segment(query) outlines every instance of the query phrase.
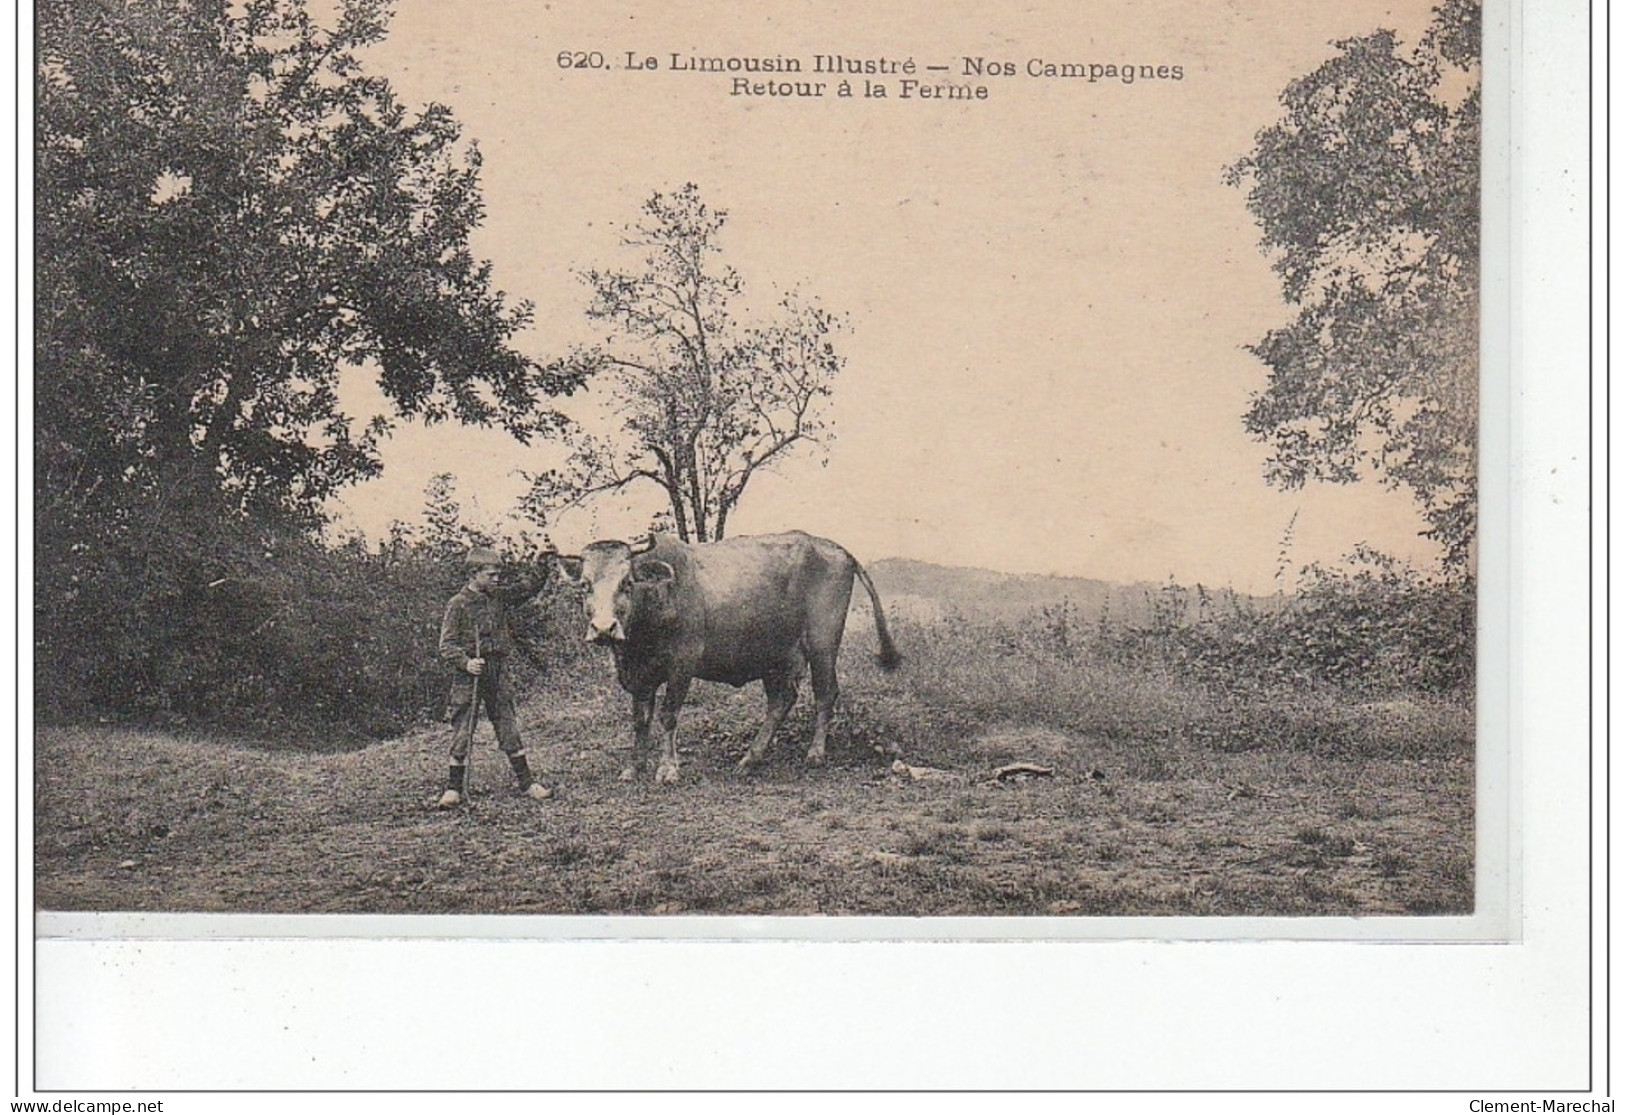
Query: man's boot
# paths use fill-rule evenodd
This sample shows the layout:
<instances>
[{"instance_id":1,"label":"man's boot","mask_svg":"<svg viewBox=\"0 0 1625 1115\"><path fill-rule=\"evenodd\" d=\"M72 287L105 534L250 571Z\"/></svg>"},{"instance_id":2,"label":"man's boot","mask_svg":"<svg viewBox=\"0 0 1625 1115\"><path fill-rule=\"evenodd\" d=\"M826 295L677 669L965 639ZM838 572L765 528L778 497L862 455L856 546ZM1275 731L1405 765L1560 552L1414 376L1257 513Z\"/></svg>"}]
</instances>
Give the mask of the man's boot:
<instances>
[{"instance_id":1,"label":"man's boot","mask_svg":"<svg viewBox=\"0 0 1625 1115\"><path fill-rule=\"evenodd\" d=\"M453 808L463 803L465 799L464 795L466 768L464 764L453 763L449 769L448 787L437 802L438 808L445 809Z\"/></svg>"},{"instance_id":2,"label":"man's boot","mask_svg":"<svg viewBox=\"0 0 1625 1115\"><path fill-rule=\"evenodd\" d=\"M552 791L535 779L530 769L526 752L520 752L510 756L510 762L518 782L520 792L535 800L547 800L553 796Z\"/></svg>"}]
</instances>

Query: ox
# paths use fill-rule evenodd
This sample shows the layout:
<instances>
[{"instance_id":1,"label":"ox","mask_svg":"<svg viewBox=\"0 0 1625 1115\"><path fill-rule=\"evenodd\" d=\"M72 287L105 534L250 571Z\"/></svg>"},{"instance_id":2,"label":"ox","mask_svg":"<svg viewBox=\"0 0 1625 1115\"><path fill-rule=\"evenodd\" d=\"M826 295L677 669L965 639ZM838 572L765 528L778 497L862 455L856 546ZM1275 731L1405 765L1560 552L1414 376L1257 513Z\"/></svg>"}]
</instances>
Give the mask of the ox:
<instances>
[{"instance_id":1,"label":"ox","mask_svg":"<svg viewBox=\"0 0 1625 1115\"><path fill-rule=\"evenodd\" d=\"M871 597L883 669L895 669L901 660L889 632L879 597L867 572L841 545L800 532L691 545L661 534L636 551L623 541L594 542L582 551L576 584L584 589L588 640L612 648L619 684L634 697L634 759L621 778L631 779L647 771L650 729L657 692L664 686L661 714L663 733L656 782L673 783L678 777L677 718L694 678L739 686L761 680L767 699L763 726L739 765L745 770L762 762L773 735L796 701L802 675L810 669L817 719L807 761L814 765L824 762L829 723L838 693L836 666L855 576Z\"/></svg>"}]
</instances>

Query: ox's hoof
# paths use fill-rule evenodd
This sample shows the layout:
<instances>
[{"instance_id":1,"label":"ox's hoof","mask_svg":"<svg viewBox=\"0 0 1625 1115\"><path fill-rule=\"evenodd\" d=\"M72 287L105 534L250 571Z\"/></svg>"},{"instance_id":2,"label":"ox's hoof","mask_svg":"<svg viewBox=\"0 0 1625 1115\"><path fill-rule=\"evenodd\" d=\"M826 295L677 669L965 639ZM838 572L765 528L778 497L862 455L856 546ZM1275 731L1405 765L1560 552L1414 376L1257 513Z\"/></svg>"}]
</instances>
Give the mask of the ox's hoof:
<instances>
[{"instance_id":1,"label":"ox's hoof","mask_svg":"<svg viewBox=\"0 0 1625 1115\"><path fill-rule=\"evenodd\" d=\"M821 767L825 765L827 760L825 749L820 748L811 750L806 754L805 761L810 766L817 767Z\"/></svg>"},{"instance_id":2,"label":"ox's hoof","mask_svg":"<svg viewBox=\"0 0 1625 1115\"><path fill-rule=\"evenodd\" d=\"M679 765L675 763L662 762L656 771L655 780L657 784L666 785L676 784L679 779Z\"/></svg>"},{"instance_id":3,"label":"ox's hoof","mask_svg":"<svg viewBox=\"0 0 1625 1115\"><path fill-rule=\"evenodd\" d=\"M737 765L736 770L742 773L751 771L762 765L764 761L763 757L747 750L747 753L742 757Z\"/></svg>"},{"instance_id":4,"label":"ox's hoof","mask_svg":"<svg viewBox=\"0 0 1625 1115\"><path fill-rule=\"evenodd\" d=\"M640 772L635 766L627 766L622 769L619 774L619 780L623 782L631 782L637 779Z\"/></svg>"}]
</instances>

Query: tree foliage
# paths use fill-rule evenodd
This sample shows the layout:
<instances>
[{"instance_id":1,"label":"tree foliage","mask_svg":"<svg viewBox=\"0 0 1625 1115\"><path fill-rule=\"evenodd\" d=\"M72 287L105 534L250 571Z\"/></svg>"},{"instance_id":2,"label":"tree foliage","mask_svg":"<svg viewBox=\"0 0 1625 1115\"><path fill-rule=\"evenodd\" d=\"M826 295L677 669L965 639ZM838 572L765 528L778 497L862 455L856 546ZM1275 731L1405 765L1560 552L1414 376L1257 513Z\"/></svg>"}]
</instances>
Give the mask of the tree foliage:
<instances>
[{"instance_id":1,"label":"tree foliage","mask_svg":"<svg viewBox=\"0 0 1625 1115\"><path fill-rule=\"evenodd\" d=\"M1406 52L1390 30L1338 42L1336 55L1282 92L1283 117L1257 135L1254 150L1228 169L1228 181L1248 188L1247 205L1263 229L1262 244L1297 315L1251 348L1269 369L1268 385L1253 398L1244 422L1249 433L1272 446L1267 478L1288 488L1313 480L1347 483L1372 474L1413 493L1452 567L1466 566L1476 532L1476 469L1479 297L1480 11L1477 0L1445 0L1418 46Z\"/></svg>"},{"instance_id":2,"label":"tree foliage","mask_svg":"<svg viewBox=\"0 0 1625 1115\"><path fill-rule=\"evenodd\" d=\"M173 481L172 471L210 477L245 512L310 519L323 496L379 469L375 448L388 422L354 420L337 405L340 375L370 369L400 415L506 425L520 439L550 428L535 397L570 386L542 374L508 343L530 314L490 285L490 267L470 254L466 239L483 217L477 150L460 145L458 125L443 105L410 113L383 79L364 72L357 53L385 34L384 0L344 0L332 30L317 25L301 0L251 0L240 7L215 0L44 0L39 7L37 197L38 461L45 490L65 500L113 487L130 493Z\"/></svg>"},{"instance_id":3,"label":"tree foliage","mask_svg":"<svg viewBox=\"0 0 1625 1115\"><path fill-rule=\"evenodd\" d=\"M210 619L234 585L266 578L270 561L306 552L327 495L380 469L376 448L396 416L500 425L522 440L553 433L558 421L538 400L575 385L528 360L512 344L531 311L492 286L491 266L472 255L467 239L483 218L478 156L444 105L412 111L360 59L386 33L386 0L342 0L327 27L295 0L43 0L36 6L35 329L36 654L41 678L65 700L128 705L139 686L161 694L220 627ZM393 414L349 416L340 405L341 381L352 374L375 378ZM237 632L271 632L258 618Z\"/></svg>"},{"instance_id":4,"label":"tree foliage","mask_svg":"<svg viewBox=\"0 0 1625 1115\"><path fill-rule=\"evenodd\" d=\"M704 541L724 538L730 516L753 478L804 448L826 447L832 437L823 408L844 361L832 341L844 319L793 294L780 299L771 318L750 324L735 315L744 288L739 274L719 260L727 212L706 206L693 183L671 193L655 193L643 206L642 220L628 229L622 243L644 253L640 271L587 270L580 276L592 292L586 315L608 327L609 336L600 344L574 351L551 367L552 374L571 381L591 376L607 376L616 400L619 428L603 436L577 425L567 433L574 449L566 468L533 476L526 506L540 519L603 494L651 484L663 494L663 516L684 540Z\"/></svg>"},{"instance_id":5,"label":"tree foliage","mask_svg":"<svg viewBox=\"0 0 1625 1115\"><path fill-rule=\"evenodd\" d=\"M470 548L480 546L495 548L510 566L550 567L557 548L545 533L538 533L511 518L487 519L465 508L459 496L457 479L452 473L437 473L430 478L424 490L424 505L418 523L410 523L397 520L391 524L390 537L394 544L417 550L451 566L459 566Z\"/></svg>"}]
</instances>

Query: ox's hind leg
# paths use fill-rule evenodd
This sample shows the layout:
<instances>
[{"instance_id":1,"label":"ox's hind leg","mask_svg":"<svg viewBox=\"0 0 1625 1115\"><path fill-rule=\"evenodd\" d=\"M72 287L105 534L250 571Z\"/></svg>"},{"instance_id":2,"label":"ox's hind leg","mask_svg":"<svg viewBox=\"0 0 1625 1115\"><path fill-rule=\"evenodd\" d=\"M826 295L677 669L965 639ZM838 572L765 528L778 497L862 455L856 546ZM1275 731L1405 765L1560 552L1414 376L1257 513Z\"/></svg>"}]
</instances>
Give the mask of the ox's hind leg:
<instances>
[{"instance_id":1,"label":"ox's hind leg","mask_svg":"<svg viewBox=\"0 0 1625 1115\"><path fill-rule=\"evenodd\" d=\"M621 781L630 781L642 775L648 768L649 736L655 701L655 691L633 695L633 752L631 762L620 774Z\"/></svg>"},{"instance_id":2,"label":"ox's hind leg","mask_svg":"<svg viewBox=\"0 0 1625 1115\"><path fill-rule=\"evenodd\" d=\"M809 604L807 627L803 643L806 659L810 667L815 706L815 724L813 738L805 759L812 765L822 765L826 760L826 747L830 724L839 692L836 667L851 598L854 564L850 556L836 548L829 575L822 580Z\"/></svg>"},{"instance_id":3,"label":"ox's hind leg","mask_svg":"<svg viewBox=\"0 0 1625 1115\"><path fill-rule=\"evenodd\" d=\"M677 730L679 715L690 687L691 679L687 677L676 677L668 681L661 704L662 742L661 758L656 773L656 782L660 784L675 784L679 779L679 762L677 752Z\"/></svg>"},{"instance_id":4,"label":"ox's hind leg","mask_svg":"<svg viewBox=\"0 0 1625 1115\"><path fill-rule=\"evenodd\" d=\"M815 708L815 725L812 743L806 755L807 762L812 765L823 765L826 760L826 747L829 728L833 712L839 693L838 679L835 666L836 652L830 651L813 655L810 661Z\"/></svg>"},{"instance_id":5,"label":"ox's hind leg","mask_svg":"<svg viewBox=\"0 0 1625 1115\"><path fill-rule=\"evenodd\" d=\"M805 663L799 659L785 669L768 674L763 680L766 697L766 712L761 730L740 762L739 769L746 770L762 763L773 736L797 700L800 681Z\"/></svg>"}]
</instances>

